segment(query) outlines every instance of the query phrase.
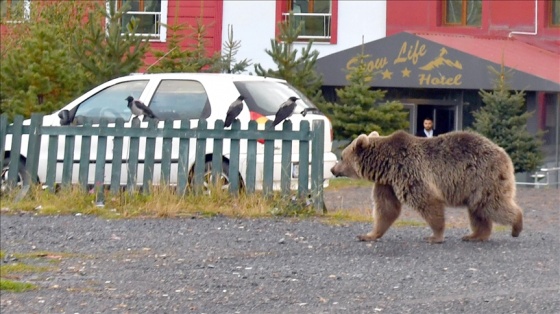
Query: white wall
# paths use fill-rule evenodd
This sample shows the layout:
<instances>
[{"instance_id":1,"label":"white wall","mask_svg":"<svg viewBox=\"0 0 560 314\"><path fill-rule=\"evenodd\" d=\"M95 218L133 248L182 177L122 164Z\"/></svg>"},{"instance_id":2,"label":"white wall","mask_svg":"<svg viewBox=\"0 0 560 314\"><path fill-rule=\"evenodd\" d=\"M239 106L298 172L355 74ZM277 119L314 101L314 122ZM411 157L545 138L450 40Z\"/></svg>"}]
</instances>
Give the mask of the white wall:
<instances>
[{"instance_id":1,"label":"white wall","mask_svg":"<svg viewBox=\"0 0 560 314\"><path fill-rule=\"evenodd\" d=\"M241 40L241 47L236 57L238 60L246 58L251 59L252 63L260 63L265 69L277 67L264 49L270 49L270 40L274 38L275 32L275 19L276 1L270 1L224 0L223 5L223 20L222 43L227 40L228 32L228 25L232 25L234 32L234 40ZM320 52L319 58L343 50L362 44L362 35L366 43L386 36L386 1L339 0L338 23L338 44L314 43L313 47ZM248 67L248 72L254 73L254 66ZM301 48L307 45L298 43L295 48Z\"/></svg>"}]
</instances>

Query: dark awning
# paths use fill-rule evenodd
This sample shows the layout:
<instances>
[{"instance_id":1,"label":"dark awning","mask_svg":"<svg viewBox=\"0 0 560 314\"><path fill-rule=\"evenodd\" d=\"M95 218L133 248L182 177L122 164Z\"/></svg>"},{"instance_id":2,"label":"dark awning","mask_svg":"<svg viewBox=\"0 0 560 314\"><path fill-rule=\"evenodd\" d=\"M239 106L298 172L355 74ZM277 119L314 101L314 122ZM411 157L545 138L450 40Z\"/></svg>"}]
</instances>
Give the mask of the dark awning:
<instances>
[{"instance_id":1,"label":"dark awning","mask_svg":"<svg viewBox=\"0 0 560 314\"><path fill-rule=\"evenodd\" d=\"M363 44L363 52L370 56L366 61L375 74L370 86L377 87L427 88L473 89L492 89L495 76L489 72L489 65L499 70L503 59L506 70L511 70L511 76L508 82L511 88L517 90L560 92L560 55L522 42L511 38L484 38L450 34L415 34L405 32ZM348 69L355 65L357 55L362 52L362 44L318 59L317 70L323 77L323 84L327 86L344 86L348 84L346 77Z\"/></svg>"}]
</instances>

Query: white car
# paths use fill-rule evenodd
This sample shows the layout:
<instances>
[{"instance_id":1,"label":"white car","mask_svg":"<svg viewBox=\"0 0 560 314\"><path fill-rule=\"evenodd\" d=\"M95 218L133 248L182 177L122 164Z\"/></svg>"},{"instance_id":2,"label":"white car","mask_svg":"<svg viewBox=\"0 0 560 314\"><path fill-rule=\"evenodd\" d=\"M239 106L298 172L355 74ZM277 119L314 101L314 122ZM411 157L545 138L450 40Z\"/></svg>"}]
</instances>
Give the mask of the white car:
<instances>
[{"instance_id":1,"label":"white car","mask_svg":"<svg viewBox=\"0 0 560 314\"><path fill-rule=\"evenodd\" d=\"M280 105L292 96L300 98L296 102L297 106L290 118L294 129L298 130L301 119L310 121L319 119L325 121L324 148L324 186L328 186L328 179L332 177L330 169L338 161L332 150L332 126L328 118L321 113L308 98L284 80L248 75L197 73L168 73L166 74L135 74L111 80L89 91L54 113L43 117L43 126L58 126L83 123L82 116L92 120L95 125L102 117L114 122L118 118L124 118L125 128L130 127L134 117L127 105L126 97L131 96L144 102L160 120L159 127L163 126L163 120L175 120L177 126L181 119L190 119L192 127L196 127L199 119L206 119L210 129L216 120L225 120L229 105L242 94L245 98L243 110L238 118L244 130L251 119L259 121L259 128L264 127L265 118L273 120ZM281 150L279 145L275 145L273 188L280 189ZM259 144L257 150L256 189L262 188L263 145ZM78 170L81 139L77 136L74 148L75 154L73 162L72 183L78 183ZM10 151L12 137L8 136L5 145L8 157L2 163L2 183L7 179L9 160L17 155ZM56 182L61 182L64 151L63 142L58 143ZM161 154L161 138L156 143L155 165L153 182L159 182ZM21 181L26 180L24 168L27 151L27 144L24 140L19 155L19 173ZM127 176L128 142L124 137L121 184L126 185ZM47 158L46 154L40 154L37 177L40 182L45 182ZM171 184L177 184L177 145L173 145L172 153ZM96 140L94 136L91 146L89 180L93 184ZM137 184L142 184L144 151L145 141L141 141ZM241 146L240 173L241 179L245 181L246 163L246 149ZM229 159L229 141L224 140L223 157L226 164ZM297 187L297 167L293 167L291 188ZM41 144L41 152L48 152L48 137L44 135ZM292 147L292 161L299 160L297 142ZM106 160L112 160L112 141L108 140ZM222 172L223 180L227 188L229 174L227 165ZM110 184L111 168L109 163L106 168L105 183ZM195 149L190 149L189 170L193 167ZM212 156L212 144L209 140L206 150L207 156ZM206 165L206 171L210 172L211 161ZM143 121L141 125L145 128L149 122ZM281 123L276 126L278 130L282 128ZM23 124L30 124L27 119ZM300 114L305 109L306 114Z\"/></svg>"}]
</instances>

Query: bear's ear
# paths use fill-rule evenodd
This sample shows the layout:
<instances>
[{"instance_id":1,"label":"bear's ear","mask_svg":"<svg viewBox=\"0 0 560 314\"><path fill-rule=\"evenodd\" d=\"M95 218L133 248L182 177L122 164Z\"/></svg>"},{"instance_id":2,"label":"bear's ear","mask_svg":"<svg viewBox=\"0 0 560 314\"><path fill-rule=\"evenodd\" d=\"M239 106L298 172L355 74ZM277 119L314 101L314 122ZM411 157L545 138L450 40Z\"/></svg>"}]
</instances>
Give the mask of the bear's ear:
<instances>
[{"instance_id":1,"label":"bear's ear","mask_svg":"<svg viewBox=\"0 0 560 314\"><path fill-rule=\"evenodd\" d=\"M366 134L361 134L356 139L355 148L357 152L361 152L362 151L367 147L369 143L368 136L364 135Z\"/></svg>"},{"instance_id":2,"label":"bear's ear","mask_svg":"<svg viewBox=\"0 0 560 314\"><path fill-rule=\"evenodd\" d=\"M376 131L374 131L370 133L369 136L370 137L378 137L380 136L378 132Z\"/></svg>"}]
</instances>

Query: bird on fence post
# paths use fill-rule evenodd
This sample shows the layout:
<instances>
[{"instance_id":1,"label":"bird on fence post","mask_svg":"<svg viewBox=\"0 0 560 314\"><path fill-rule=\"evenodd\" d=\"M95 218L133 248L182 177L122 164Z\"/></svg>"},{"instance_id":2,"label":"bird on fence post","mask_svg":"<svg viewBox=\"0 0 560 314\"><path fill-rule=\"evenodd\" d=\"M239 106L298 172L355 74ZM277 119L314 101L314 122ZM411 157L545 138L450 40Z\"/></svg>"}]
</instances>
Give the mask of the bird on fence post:
<instances>
[{"instance_id":1,"label":"bird on fence post","mask_svg":"<svg viewBox=\"0 0 560 314\"><path fill-rule=\"evenodd\" d=\"M243 108L243 100L245 99L243 95L241 95L229 106L224 123L224 127L229 127L239 115L241 112Z\"/></svg>"},{"instance_id":2,"label":"bird on fence post","mask_svg":"<svg viewBox=\"0 0 560 314\"><path fill-rule=\"evenodd\" d=\"M289 118L293 113L296 106L296 101L300 98L294 97L296 96L292 96L288 98L288 100L281 104L281 105L276 113L275 118L272 124L272 127L274 127L284 120Z\"/></svg>"},{"instance_id":3,"label":"bird on fence post","mask_svg":"<svg viewBox=\"0 0 560 314\"><path fill-rule=\"evenodd\" d=\"M150 108L143 103L142 101L134 99L132 96L128 96L125 100L129 101L128 102L128 107L131 111L133 115L137 117L141 115L143 115L153 119L157 119L157 118Z\"/></svg>"}]
</instances>

